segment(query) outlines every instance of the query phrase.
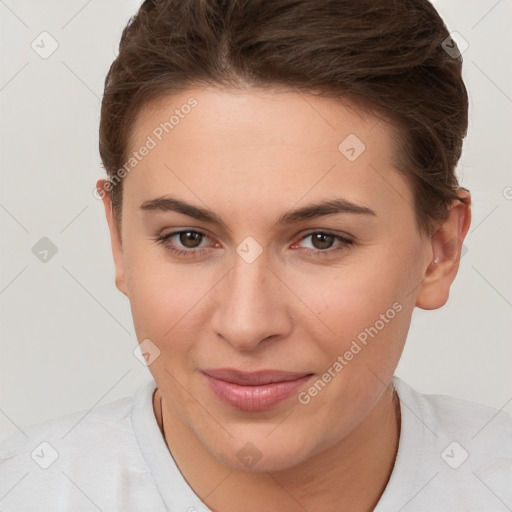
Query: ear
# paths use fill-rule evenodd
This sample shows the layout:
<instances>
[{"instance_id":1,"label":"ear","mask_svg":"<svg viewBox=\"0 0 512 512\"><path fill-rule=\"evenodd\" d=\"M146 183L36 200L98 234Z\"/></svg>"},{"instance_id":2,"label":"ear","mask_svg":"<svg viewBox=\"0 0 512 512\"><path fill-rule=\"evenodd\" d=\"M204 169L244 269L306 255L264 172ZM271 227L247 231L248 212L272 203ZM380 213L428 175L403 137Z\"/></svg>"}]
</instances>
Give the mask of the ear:
<instances>
[{"instance_id":1,"label":"ear","mask_svg":"<svg viewBox=\"0 0 512 512\"><path fill-rule=\"evenodd\" d=\"M471 220L471 213L470 204L467 205L455 199L450 209L450 213L448 217L431 237L431 247L433 256L423 275L423 280L419 288L416 300L416 307L427 310L438 309L446 303L449 297L450 287L456 276L459 267L462 245L470 226ZM460 187L457 192L457 196L471 199L470 192Z\"/></svg>"},{"instance_id":2,"label":"ear","mask_svg":"<svg viewBox=\"0 0 512 512\"><path fill-rule=\"evenodd\" d=\"M120 231L113 212L111 197L109 191L110 183L104 179L99 179L96 184L96 189L98 194L102 199L109 228L113 255L115 267L115 283L117 287L122 293L128 297L125 275L124 255L123 253L121 233Z\"/></svg>"}]
</instances>

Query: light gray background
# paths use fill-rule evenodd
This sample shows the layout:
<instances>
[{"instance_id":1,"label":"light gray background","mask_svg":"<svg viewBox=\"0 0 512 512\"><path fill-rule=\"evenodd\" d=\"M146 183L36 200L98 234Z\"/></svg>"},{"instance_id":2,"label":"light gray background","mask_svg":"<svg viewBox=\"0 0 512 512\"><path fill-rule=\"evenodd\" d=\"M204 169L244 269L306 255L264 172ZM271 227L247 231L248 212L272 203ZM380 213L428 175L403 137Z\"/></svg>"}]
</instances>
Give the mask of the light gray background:
<instances>
[{"instance_id":1,"label":"light gray background","mask_svg":"<svg viewBox=\"0 0 512 512\"><path fill-rule=\"evenodd\" d=\"M52 0L40 1L0 0L1 40L0 100L1 104L1 182L0 211L1 246L0 303L1 307L0 400L0 430L2 437L28 425L69 412L89 409L133 393L151 374L132 354L137 344L128 301L115 287L110 243L102 203L91 194L96 180L104 175L97 148L100 101L105 75L115 56L122 29L141 2L133 0ZM396 374L421 392L450 394L512 411L512 172L512 74L510 62L512 7L511 0L440 0L434 3L452 32L458 32L470 46L464 51L464 74L470 97L470 128L458 170L461 184L473 192L473 221L465 244L467 248L447 305L436 311L415 310L406 348ZM53 54L44 60L30 46L43 30L49 32L59 45ZM43 264L31 250L43 236L54 242L59 252Z\"/></svg>"}]
</instances>

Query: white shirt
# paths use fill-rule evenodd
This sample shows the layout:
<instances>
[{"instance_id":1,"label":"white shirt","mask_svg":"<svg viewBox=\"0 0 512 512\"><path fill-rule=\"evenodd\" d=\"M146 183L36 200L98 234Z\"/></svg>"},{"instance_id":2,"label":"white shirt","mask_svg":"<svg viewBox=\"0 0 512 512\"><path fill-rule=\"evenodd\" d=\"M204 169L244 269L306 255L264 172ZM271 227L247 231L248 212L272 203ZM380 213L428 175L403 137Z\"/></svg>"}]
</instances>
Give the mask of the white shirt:
<instances>
[{"instance_id":1,"label":"white shirt","mask_svg":"<svg viewBox=\"0 0 512 512\"><path fill-rule=\"evenodd\" d=\"M154 415L152 399L156 384L152 378L133 395L90 410L72 413L25 428L27 436L19 432L0 442L0 511L7 512L49 511L54 512L140 511L159 512L212 512L201 501L184 479L168 449ZM399 397L401 409L401 429L398 452L390 480L374 512L455 512L460 511L499 512L512 510L512 415L494 408L449 396L420 394L396 376L392 380Z\"/></svg>"}]
</instances>

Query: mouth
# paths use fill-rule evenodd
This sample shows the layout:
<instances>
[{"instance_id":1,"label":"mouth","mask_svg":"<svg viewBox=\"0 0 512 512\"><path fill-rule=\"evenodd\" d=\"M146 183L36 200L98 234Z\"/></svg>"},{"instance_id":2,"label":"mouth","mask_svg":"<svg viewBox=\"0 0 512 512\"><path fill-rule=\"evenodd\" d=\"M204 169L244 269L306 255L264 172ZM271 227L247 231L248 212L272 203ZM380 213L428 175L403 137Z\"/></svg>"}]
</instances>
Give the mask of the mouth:
<instances>
[{"instance_id":1,"label":"mouth","mask_svg":"<svg viewBox=\"0 0 512 512\"><path fill-rule=\"evenodd\" d=\"M314 374L301 372L291 372L279 370L266 370L255 372L244 372L228 369L208 369L202 371L210 389L221 402L235 408L246 411L261 411L272 408L296 394L300 388L312 378Z\"/></svg>"}]
</instances>

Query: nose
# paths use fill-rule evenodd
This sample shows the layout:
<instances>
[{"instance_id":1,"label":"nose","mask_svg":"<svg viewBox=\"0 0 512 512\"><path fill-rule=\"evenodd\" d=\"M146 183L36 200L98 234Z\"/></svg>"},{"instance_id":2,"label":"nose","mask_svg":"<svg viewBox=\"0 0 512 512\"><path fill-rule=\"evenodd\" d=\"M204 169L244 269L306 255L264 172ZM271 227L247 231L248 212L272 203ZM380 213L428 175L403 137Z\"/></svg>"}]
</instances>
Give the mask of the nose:
<instances>
[{"instance_id":1,"label":"nose","mask_svg":"<svg viewBox=\"0 0 512 512\"><path fill-rule=\"evenodd\" d=\"M217 335L238 350L249 351L258 348L262 342L272 339L276 340L287 335L292 327L291 315L287 311L294 305L289 303L291 299L285 285L276 275L276 271L271 268L265 250L255 261L249 263L235 253L233 268L215 289L216 308L212 318L212 326Z\"/></svg>"}]
</instances>

